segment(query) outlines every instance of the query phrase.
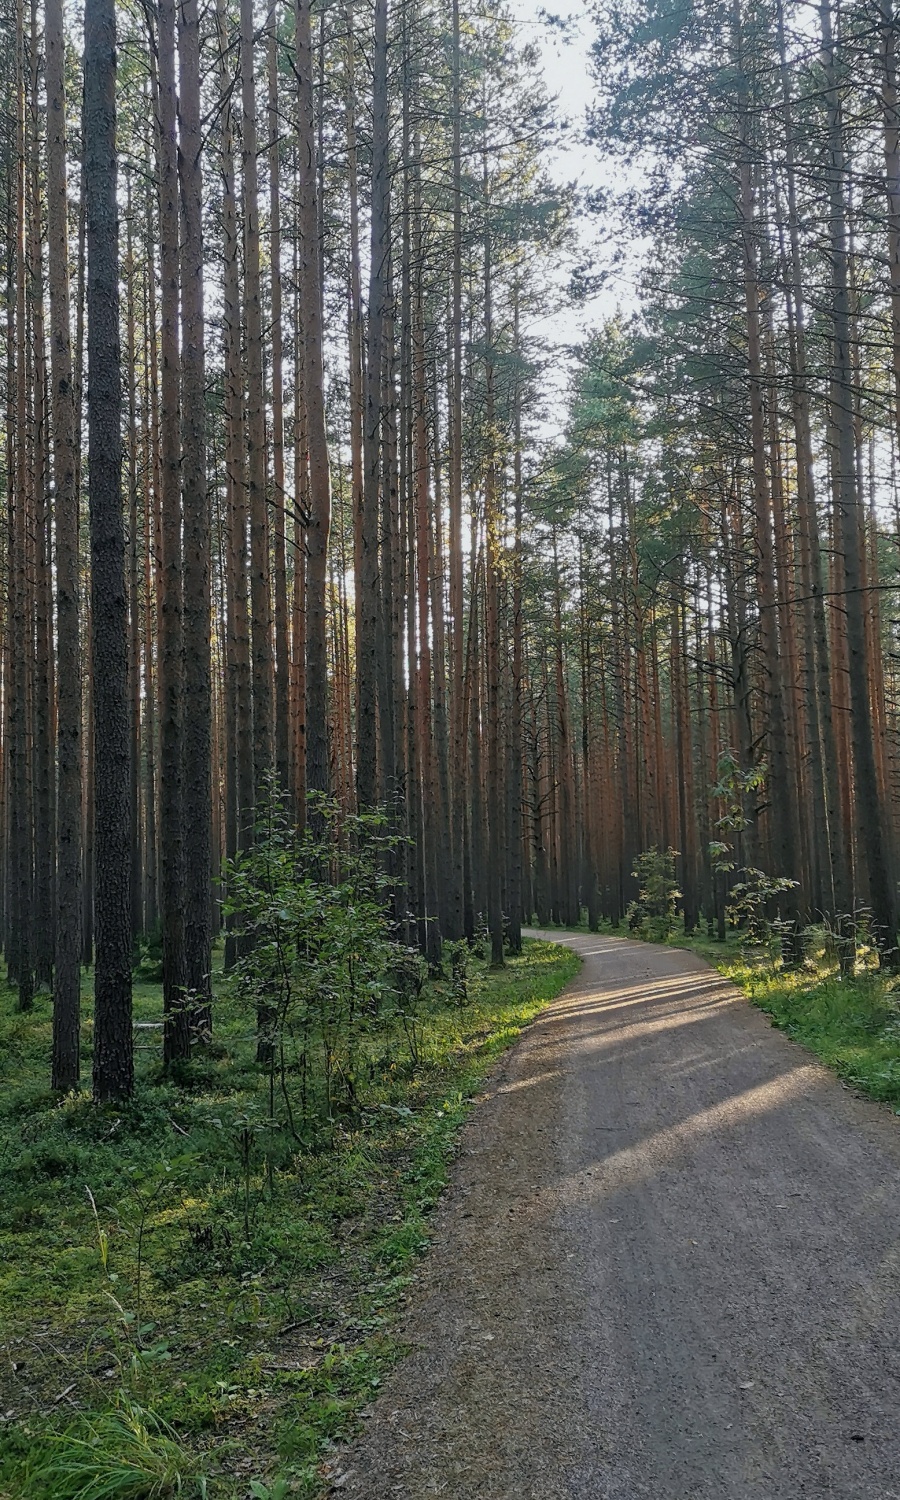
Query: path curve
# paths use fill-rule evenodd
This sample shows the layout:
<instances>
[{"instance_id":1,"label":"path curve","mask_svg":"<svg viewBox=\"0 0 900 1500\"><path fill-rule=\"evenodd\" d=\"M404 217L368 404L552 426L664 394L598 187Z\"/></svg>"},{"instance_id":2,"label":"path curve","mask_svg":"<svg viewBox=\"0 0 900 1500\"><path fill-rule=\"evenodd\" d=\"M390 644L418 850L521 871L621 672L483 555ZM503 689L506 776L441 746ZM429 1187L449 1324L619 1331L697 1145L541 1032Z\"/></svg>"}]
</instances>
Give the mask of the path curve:
<instances>
[{"instance_id":1,"label":"path curve","mask_svg":"<svg viewBox=\"0 0 900 1500\"><path fill-rule=\"evenodd\" d=\"M740 1500L900 1500L900 1123L888 1110L857 1098L779 1032L703 961L686 952L608 938L539 933L574 947L584 960L580 974L504 1059L463 1134L461 1152L403 1333L412 1347L371 1409L360 1442L341 1455L334 1492L381 1500Z\"/></svg>"}]
</instances>

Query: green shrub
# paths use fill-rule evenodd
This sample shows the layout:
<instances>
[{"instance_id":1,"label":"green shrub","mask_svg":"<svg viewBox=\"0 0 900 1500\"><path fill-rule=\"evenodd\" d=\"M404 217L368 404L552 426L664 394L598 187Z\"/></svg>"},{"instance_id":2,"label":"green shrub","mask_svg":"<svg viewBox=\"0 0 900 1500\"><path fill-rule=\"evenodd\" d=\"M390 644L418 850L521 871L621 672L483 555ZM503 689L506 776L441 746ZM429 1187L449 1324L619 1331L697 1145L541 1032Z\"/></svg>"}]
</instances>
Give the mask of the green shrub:
<instances>
[{"instance_id":1,"label":"green shrub","mask_svg":"<svg viewBox=\"0 0 900 1500\"><path fill-rule=\"evenodd\" d=\"M629 904L627 915L629 929L650 940L664 942L674 929L678 902L681 896L675 873L676 850L669 848L663 853L655 847L637 857L632 873L639 886L637 899Z\"/></svg>"},{"instance_id":2,"label":"green shrub","mask_svg":"<svg viewBox=\"0 0 900 1500\"><path fill-rule=\"evenodd\" d=\"M415 1063L420 1045L416 1007L427 975L418 955L391 941L389 926L390 881L384 870L395 843L381 814L352 817L323 797L312 804L309 825L302 834L290 826L278 790L271 784L254 845L226 868L227 910L240 930L242 951L231 984L240 1003L257 1016L258 1056L270 1068L269 1113L274 1116L276 1096L280 1096L285 1123L298 1140L308 1143L323 1131L330 1135L338 1118L357 1119L372 1037L386 1030L397 1041L396 1022Z\"/></svg>"}]
</instances>

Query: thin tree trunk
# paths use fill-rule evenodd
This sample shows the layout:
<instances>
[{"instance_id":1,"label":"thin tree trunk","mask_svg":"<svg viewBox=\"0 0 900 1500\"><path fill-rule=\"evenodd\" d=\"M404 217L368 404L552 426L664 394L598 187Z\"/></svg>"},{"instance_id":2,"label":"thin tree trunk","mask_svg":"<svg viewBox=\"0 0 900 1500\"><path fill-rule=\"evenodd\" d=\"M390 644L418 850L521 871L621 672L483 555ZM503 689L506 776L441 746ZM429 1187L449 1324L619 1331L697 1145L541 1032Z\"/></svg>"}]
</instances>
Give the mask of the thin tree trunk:
<instances>
[{"instance_id":1,"label":"thin tree trunk","mask_svg":"<svg viewBox=\"0 0 900 1500\"><path fill-rule=\"evenodd\" d=\"M131 920L134 940L142 934L144 926L143 876L144 872L141 830L140 777L141 753L140 585L141 581L138 518L138 456L136 358L135 269L131 176L128 172L126 195L126 253L124 271L126 298L126 332L127 444L128 535L129 677L131 751Z\"/></svg>"},{"instance_id":2,"label":"thin tree trunk","mask_svg":"<svg viewBox=\"0 0 900 1500\"><path fill-rule=\"evenodd\" d=\"M98 1101L131 1094L134 1072L131 1015L131 956L129 806L130 765L124 523L121 487L122 460L116 142L116 21L114 0L86 0L84 16L84 120L87 247L89 487L92 579L92 671L94 691L96 892L96 940L93 1084Z\"/></svg>"},{"instance_id":3,"label":"thin tree trunk","mask_svg":"<svg viewBox=\"0 0 900 1500\"><path fill-rule=\"evenodd\" d=\"M30 573L34 637L31 742L33 773L34 889L34 973L37 986L51 991L53 982L55 879L54 838L55 814L55 777L52 766L54 720L52 657L53 618L48 499L47 367L45 330L41 211L41 178L39 110L41 52L38 29L38 0L30 0L30 116L28 134L29 185L28 200L28 240L32 406L33 420L31 448L33 469Z\"/></svg>"},{"instance_id":4,"label":"thin tree trunk","mask_svg":"<svg viewBox=\"0 0 900 1500\"><path fill-rule=\"evenodd\" d=\"M180 244L176 80L176 0L160 0L158 15L158 168L160 220L161 322L161 534L159 626L161 902L163 962L164 1065L189 1057L191 1042L189 1015L186 999L183 714L183 557L182 542L179 312Z\"/></svg>"},{"instance_id":5,"label":"thin tree trunk","mask_svg":"<svg viewBox=\"0 0 900 1500\"><path fill-rule=\"evenodd\" d=\"M256 803L263 799L272 762L272 656L266 482L265 419L260 254L258 169L253 0L240 0L240 53L242 106L243 220L247 462L248 500L250 523L250 590L252 657L254 790Z\"/></svg>"},{"instance_id":6,"label":"thin tree trunk","mask_svg":"<svg viewBox=\"0 0 900 1500\"><path fill-rule=\"evenodd\" d=\"M365 393L363 509L361 532L361 611L356 630L359 709L357 728L357 795L360 808L375 806L378 798L377 722L376 708L379 623L378 531L381 472L382 366L390 248L390 210L388 76L388 0L375 0L372 113L372 165L370 265ZM395 794L393 765L382 768L382 779L390 797ZM381 704L382 713L391 712L392 706Z\"/></svg>"},{"instance_id":7,"label":"thin tree trunk","mask_svg":"<svg viewBox=\"0 0 900 1500\"><path fill-rule=\"evenodd\" d=\"M271 323L271 362L273 505L274 531L273 565L274 575L275 701L274 733L276 774L280 793L286 796L291 786L289 697L290 689L286 539L286 488L285 484L282 319L280 123L278 74L277 9L274 3L270 12L267 66L268 74Z\"/></svg>"},{"instance_id":8,"label":"thin tree trunk","mask_svg":"<svg viewBox=\"0 0 900 1500\"><path fill-rule=\"evenodd\" d=\"M254 815L254 770L253 703L250 622L248 600L247 499L243 380L241 348L241 298L238 263L239 239L234 156L234 115L227 59L230 45L226 0L217 0L218 53L217 80L223 102L220 126L219 154L222 183L224 398L225 432L225 735L226 857L231 861L252 842ZM224 962L227 970L236 958L237 944L233 916L228 918Z\"/></svg>"},{"instance_id":9,"label":"thin tree trunk","mask_svg":"<svg viewBox=\"0 0 900 1500\"><path fill-rule=\"evenodd\" d=\"M329 792L327 633L327 564L331 511L331 482L325 418L322 314L320 275L317 158L313 80L313 64L309 0L295 0L296 21L299 158L298 185L301 246L300 278L304 304L304 359L310 495L309 523L307 528L306 639L307 669L306 770L308 790L325 793Z\"/></svg>"},{"instance_id":10,"label":"thin tree trunk","mask_svg":"<svg viewBox=\"0 0 900 1500\"><path fill-rule=\"evenodd\" d=\"M182 216L181 273L182 484L184 528L183 585L184 654L183 771L183 814L190 841L190 856L184 862L184 974L190 1021L196 1036L208 1037L211 1027L211 879L212 785L211 732L212 716L210 510L207 477L203 214L201 156L203 145L200 96L200 49L198 0L181 0L178 11L179 109L179 166Z\"/></svg>"},{"instance_id":11,"label":"thin tree trunk","mask_svg":"<svg viewBox=\"0 0 900 1500\"><path fill-rule=\"evenodd\" d=\"M80 1023L82 756L81 649L79 621L79 515L76 475L76 423L70 331L70 305L66 177L67 129L65 82L65 43L62 0L45 0L45 38L47 105L47 184L51 370L57 626L57 898L51 1087L65 1092L77 1088L80 1076Z\"/></svg>"},{"instance_id":12,"label":"thin tree trunk","mask_svg":"<svg viewBox=\"0 0 900 1500\"><path fill-rule=\"evenodd\" d=\"M464 659L465 655L463 577L462 504L463 477L462 386L462 159L461 136L461 51L459 0L452 0L452 76L451 93L452 219L449 392L448 397L448 480L451 752L452 843L448 936L456 939L464 934L466 845L468 838L468 811L466 795L466 710L464 684Z\"/></svg>"}]
</instances>

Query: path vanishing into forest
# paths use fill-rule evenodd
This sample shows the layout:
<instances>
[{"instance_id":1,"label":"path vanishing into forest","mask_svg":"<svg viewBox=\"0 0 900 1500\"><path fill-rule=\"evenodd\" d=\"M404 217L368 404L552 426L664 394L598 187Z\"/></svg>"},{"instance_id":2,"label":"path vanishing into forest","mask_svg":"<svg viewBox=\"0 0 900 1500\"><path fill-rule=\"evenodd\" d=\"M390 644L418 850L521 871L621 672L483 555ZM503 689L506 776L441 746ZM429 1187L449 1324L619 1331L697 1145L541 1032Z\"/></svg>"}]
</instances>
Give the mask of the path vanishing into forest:
<instances>
[{"instance_id":1,"label":"path vanishing into forest","mask_svg":"<svg viewBox=\"0 0 900 1500\"><path fill-rule=\"evenodd\" d=\"M730 985L691 953L610 938L540 933L573 946L584 959L580 974L504 1059L470 1122L403 1333L412 1348L370 1410L361 1441L342 1454L332 1476L335 1493L412 1500L798 1500L802 1497L890 1500L900 1496L900 1124L888 1110L857 1098L781 1034Z\"/></svg>"}]
</instances>

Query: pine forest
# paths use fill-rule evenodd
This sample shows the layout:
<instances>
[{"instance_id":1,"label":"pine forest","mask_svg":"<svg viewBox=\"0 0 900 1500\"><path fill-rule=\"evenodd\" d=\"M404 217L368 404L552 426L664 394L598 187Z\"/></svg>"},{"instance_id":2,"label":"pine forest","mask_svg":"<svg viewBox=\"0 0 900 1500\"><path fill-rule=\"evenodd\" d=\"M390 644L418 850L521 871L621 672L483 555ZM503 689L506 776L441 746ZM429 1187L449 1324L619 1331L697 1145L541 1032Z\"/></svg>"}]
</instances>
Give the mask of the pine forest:
<instances>
[{"instance_id":1,"label":"pine forest","mask_svg":"<svg viewBox=\"0 0 900 1500\"><path fill-rule=\"evenodd\" d=\"M237 1499L443 1493L460 1500L652 1491L540 1487L527 1466L491 1487L431 1454L433 1490L377 1447L350 1468L343 1445L403 1354L395 1320L409 1303L462 1126L501 1053L597 952L645 955L680 948L718 972L863 1095L900 1104L900 285L900 11L891 0L588 0L553 14L523 0L0 0L0 1244L0 1500ZM660 1469L652 1494L789 1499L805 1486L705 1489ZM889 1495L886 1466L832 1491L846 1500Z\"/></svg>"}]
</instances>

